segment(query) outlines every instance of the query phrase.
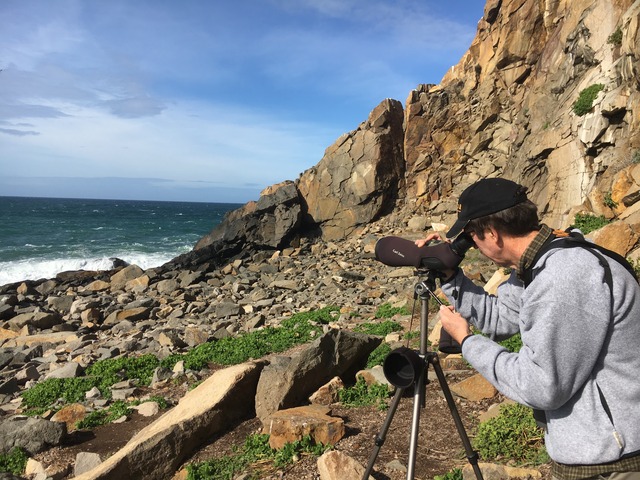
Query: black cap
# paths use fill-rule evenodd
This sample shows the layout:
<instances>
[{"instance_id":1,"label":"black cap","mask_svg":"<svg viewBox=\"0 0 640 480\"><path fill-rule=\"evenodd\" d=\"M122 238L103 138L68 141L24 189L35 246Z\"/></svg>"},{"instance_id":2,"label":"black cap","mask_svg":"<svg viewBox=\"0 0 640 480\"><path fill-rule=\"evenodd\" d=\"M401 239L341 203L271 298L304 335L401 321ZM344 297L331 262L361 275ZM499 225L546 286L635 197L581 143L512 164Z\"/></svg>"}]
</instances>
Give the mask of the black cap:
<instances>
[{"instance_id":1,"label":"black cap","mask_svg":"<svg viewBox=\"0 0 640 480\"><path fill-rule=\"evenodd\" d=\"M450 238L456 237L466 226L471 220L498 212L514 206L527 200L526 192L526 188L512 181L500 178L488 178L479 181L466 188L460 196L458 206L458 217L452 228L448 232L446 236Z\"/></svg>"}]
</instances>

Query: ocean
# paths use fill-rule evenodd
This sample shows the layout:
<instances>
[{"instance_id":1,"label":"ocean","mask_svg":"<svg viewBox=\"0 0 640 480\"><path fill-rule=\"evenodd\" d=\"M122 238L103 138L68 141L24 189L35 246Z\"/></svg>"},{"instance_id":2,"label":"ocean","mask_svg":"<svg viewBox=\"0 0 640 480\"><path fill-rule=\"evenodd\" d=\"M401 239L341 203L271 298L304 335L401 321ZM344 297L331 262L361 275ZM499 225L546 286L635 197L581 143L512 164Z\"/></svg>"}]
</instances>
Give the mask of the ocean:
<instances>
[{"instance_id":1,"label":"ocean","mask_svg":"<svg viewBox=\"0 0 640 480\"><path fill-rule=\"evenodd\" d=\"M161 265L181 254L190 251L198 240L221 222L228 211L238 208L241 204L113 200L7 197L0 197L0 285L31 279L52 278L60 272L71 270L103 270L112 268L112 258L118 258L145 269Z\"/></svg>"}]
</instances>

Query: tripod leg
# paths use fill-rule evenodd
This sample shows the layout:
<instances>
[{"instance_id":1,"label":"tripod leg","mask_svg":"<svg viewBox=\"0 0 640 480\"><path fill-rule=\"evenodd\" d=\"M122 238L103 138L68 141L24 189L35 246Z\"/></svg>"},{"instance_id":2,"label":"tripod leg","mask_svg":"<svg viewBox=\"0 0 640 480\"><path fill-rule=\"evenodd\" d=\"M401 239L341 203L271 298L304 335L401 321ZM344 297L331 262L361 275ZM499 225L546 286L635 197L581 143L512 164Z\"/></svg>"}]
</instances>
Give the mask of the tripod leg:
<instances>
[{"instance_id":1,"label":"tripod leg","mask_svg":"<svg viewBox=\"0 0 640 480\"><path fill-rule=\"evenodd\" d=\"M469 462L472 466L477 480L483 480L483 476L478 464L478 453L472 449L471 443L467 435L465 430L454 400L441 367L437 354L433 354L428 357L429 362L433 365L441 387L462 442Z\"/></svg>"},{"instance_id":2,"label":"tripod leg","mask_svg":"<svg viewBox=\"0 0 640 480\"><path fill-rule=\"evenodd\" d=\"M418 443L420 416L420 410L425 407L426 387L425 380L427 369L423 368L416 380L413 405L413 411L410 442L408 463L407 466L407 480L413 480L414 476Z\"/></svg>"},{"instance_id":3,"label":"tripod leg","mask_svg":"<svg viewBox=\"0 0 640 480\"><path fill-rule=\"evenodd\" d=\"M363 480L368 480L370 474L380 449L385 442L387 433L394 415L396 411L405 389L401 388L397 388L388 411L387 415L379 433L378 434L375 439L375 446L370 456L367 466L363 475Z\"/></svg>"}]
</instances>

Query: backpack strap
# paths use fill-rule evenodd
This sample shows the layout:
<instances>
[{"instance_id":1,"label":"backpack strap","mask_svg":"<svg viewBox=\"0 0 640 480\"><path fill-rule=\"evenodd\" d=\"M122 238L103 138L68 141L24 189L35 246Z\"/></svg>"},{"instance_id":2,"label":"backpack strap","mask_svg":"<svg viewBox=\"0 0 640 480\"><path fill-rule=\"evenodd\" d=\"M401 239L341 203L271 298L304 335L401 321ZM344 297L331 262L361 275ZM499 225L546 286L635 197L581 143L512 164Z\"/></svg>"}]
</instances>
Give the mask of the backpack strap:
<instances>
[{"instance_id":1,"label":"backpack strap","mask_svg":"<svg viewBox=\"0 0 640 480\"><path fill-rule=\"evenodd\" d=\"M612 276L610 268L606 260L603 255L621 264L633 277L638 282L638 278L633 268L627 260L621 255L613 251L585 239L583 235L577 231L568 229L563 232L555 232L543 245L537 253L532 263L532 267L526 270L523 275L523 280L525 288L534 280L533 267L537 262L546 252L552 248L562 248L583 247L598 258L605 271L605 281L611 290L612 286Z\"/></svg>"}]
</instances>

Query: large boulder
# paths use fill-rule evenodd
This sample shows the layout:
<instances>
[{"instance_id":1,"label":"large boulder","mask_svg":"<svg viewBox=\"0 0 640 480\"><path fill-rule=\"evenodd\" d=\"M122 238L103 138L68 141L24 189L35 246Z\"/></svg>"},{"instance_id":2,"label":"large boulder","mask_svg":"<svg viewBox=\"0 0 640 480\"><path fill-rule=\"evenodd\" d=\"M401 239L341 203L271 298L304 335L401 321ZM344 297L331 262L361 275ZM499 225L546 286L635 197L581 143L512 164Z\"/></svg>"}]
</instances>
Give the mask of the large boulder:
<instances>
[{"instance_id":1,"label":"large boulder","mask_svg":"<svg viewBox=\"0 0 640 480\"><path fill-rule=\"evenodd\" d=\"M127 478L152 479L171 478L180 464L199 446L213 435L230 427L235 422L252 413L256 385L263 363L246 363L217 371L203 383L183 397L178 405L139 432L121 449L95 468L81 475L77 476L76 480Z\"/></svg>"},{"instance_id":2,"label":"large boulder","mask_svg":"<svg viewBox=\"0 0 640 480\"><path fill-rule=\"evenodd\" d=\"M385 99L370 114L368 120L362 123L358 129L342 136L331 146L327 148L324 156L316 166L304 172L298 180L298 188L306 206L306 222L320 227L324 239L333 240L345 238L358 227L393 209L404 173L403 142L404 138L403 121L404 113L401 103L396 100Z\"/></svg>"},{"instance_id":3,"label":"large boulder","mask_svg":"<svg viewBox=\"0 0 640 480\"><path fill-rule=\"evenodd\" d=\"M309 396L319 388L336 376L354 378L357 371L364 366L369 355L381 342L381 338L340 330L331 330L293 357L280 356L264 369L258 383L256 395L256 414L263 421L271 414L279 410L298 406L307 403Z\"/></svg>"}]
</instances>

